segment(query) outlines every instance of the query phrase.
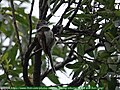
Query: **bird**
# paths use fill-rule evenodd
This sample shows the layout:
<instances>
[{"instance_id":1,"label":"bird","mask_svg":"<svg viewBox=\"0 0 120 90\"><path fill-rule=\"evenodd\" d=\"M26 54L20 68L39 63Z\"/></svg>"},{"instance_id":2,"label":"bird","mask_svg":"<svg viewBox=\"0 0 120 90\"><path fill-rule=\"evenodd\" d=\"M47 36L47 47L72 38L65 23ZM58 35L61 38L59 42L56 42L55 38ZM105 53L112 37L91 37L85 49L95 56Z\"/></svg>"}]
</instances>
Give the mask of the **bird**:
<instances>
[{"instance_id":1,"label":"bird","mask_svg":"<svg viewBox=\"0 0 120 90\"><path fill-rule=\"evenodd\" d=\"M51 29L50 29L45 21L44 21L39 24L39 28L37 30L37 35L38 41L42 49L50 61L51 66L54 73L56 73L55 70L53 63L52 57L51 50L54 45L55 41L55 37Z\"/></svg>"}]
</instances>

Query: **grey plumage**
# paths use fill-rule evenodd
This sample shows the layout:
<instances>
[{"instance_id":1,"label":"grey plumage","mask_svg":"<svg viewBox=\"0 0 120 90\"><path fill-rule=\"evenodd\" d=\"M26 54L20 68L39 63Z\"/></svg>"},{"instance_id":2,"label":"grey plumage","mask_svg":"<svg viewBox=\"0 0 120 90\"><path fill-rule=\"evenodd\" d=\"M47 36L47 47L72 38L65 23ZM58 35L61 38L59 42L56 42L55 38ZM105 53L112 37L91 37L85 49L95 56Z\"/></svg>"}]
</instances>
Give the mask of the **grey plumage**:
<instances>
[{"instance_id":1,"label":"grey plumage","mask_svg":"<svg viewBox=\"0 0 120 90\"><path fill-rule=\"evenodd\" d=\"M55 40L54 34L53 33L47 25L43 25L38 29L37 33L37 37L40 44L43 50L50 61L51 66L54 73L55 73L55 68L54 67L52 58L51 53L51 48L53 47Z\"/></svg>"}]
</instances>

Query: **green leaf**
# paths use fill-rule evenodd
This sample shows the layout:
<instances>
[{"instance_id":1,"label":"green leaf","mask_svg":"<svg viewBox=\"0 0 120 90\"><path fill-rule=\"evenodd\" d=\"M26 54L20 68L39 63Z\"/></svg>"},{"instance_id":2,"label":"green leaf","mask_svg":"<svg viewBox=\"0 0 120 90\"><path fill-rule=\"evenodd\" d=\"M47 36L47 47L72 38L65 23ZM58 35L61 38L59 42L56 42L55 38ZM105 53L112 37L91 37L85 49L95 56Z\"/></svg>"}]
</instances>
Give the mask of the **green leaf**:
<instances>
[{"instance_id":1,"label":"green leaf","mask_svg":"<svg viewBox=\"0 0 120 90\"><path fill-rule=\"evenodd\" d=\"M73 10L70 11L64 15L64 19L70 18L69 17L73 12Z\"/></svg>"},{"instance_id":2,"label":"green leaf","mask_svg":"<svg viewBox=\"0 0 120 90\"><path fill-rule=\"evenodd\" d=\"M15 76L19 77L19 73L22 73L17 71L18 70L9 70L9 75L12 75L13 77L17 77Z\"/></svg>"},{"instance_id":3,"label":"green leaf","mask_svg":"<svg viewBox=\"0 0 120 90\"><path fill-rule=\"evenodd\" d=\"M106 6L107 5L108 5L108 9L113 10L114 10L114 6L115 0L107 0ZM109 1L109 5L108 3Z\"/></svg>"},{"instance_id":4,"label":"green leaf","mask_svg":"<svg viewBox=\"0 0 120 90\"><path fill-rule=\"evenodd\" d=\"M79 20L75 18L74 18L72 22L73 25L78 26L80 25L80 20Z\"/></svg>"},{"instance_id":5,"label":"green leaf","mask_svg":"<svg viewBox=\"0 0 120 90\"><path fill-rule=\"evenodd\" d=\"M11 7L2 7L2 10L8 11L6 10L11 11Z\"/></svg>"},{"instance_id":6,"label":"green leaf","mask_svg":"<svg viewBox=\"0 0 120 90\"><path fill-rule=\"evenodd\" d=\"M105 49L111 53L115 51L115 50L114 46L111 46L110 43L106 42L103 44L105 45Z\"/></svg>"},{"instance_id":7,"label":"green leaf","mask_svg":"<svg viewBox=\"0 0 120 90\"><path fill-rule=\"evenodd\" d=\"M1 74L3 75L0 75L0 80L4 79L5 77L6 79L6 75L5 74Z\"/></svg>"},{"instance_id":8,"label":"green leaf","mask_svg":"<svg viewBox=\"0 0 120 90\"><path fill-rule=\"evenodd\" d=\"M9 56L8 52L5 52L1 58L0 64L1 63L4 61L6 62L8 58L8 54Z\"/></svg>"},{"instance_id":9,"label":"green leaf","mask_svg":"<svg viewBox=\"0 0 120 90\"><path fill-rule=\"evenodd\" d=\"M86 4L86 2L89 0L82 0L81 5Z\"/></svg>"},{"instance_id":10,"label":"green leaf","mask_svg":"<svg viewBox=\"0 0 120 90\"><path fill-rule=\"evenodd\" d=\"M2 27L0 27L0 32L1 30L3 34L4 33L7 37L10 37L13 31L11 30L7 30L5 26L2 25Z\"/></svg>"},{"instance_id":11,"label":"green leaf","mask_svg":"<svg viewBox=\"0 0 120 90\"><path fill-rule=\"evenodd\" d=\"M55 55L59 57L65 58L67 51L68 51L66 46L65 46L61 48L56 45L53 49L52 51L52 55ZM58 51L59 49L59 53Z\"/></svg>"},{"instance_id":12,"label":"green leaf","mask_svg":"<svg viewBox=\"0 0 120 90\"><path fill-rule=\"evenodd\" d=\"M78 76L82 70L82 67L80 65L79 68L75 70L74 69L74 73L72 79L76 78L74 77L78 77Z\"/></svg>"},{"instance_id":13,"label":"green leaf","mask_svg":"<svg viewBox=\"0 0 120 90\"><path fill-rule=\"evenodd\" d=\"M26 7L25 9L25 7L21 7L16 10L16 11L18 14L24 16L22 17L27 17L28 16L25 12Z\"/></svg>"},{"instance_id":14,"label":"green leaf","mask_svg":"<svg viewBox=\"0 0 120 90\"><path fill-rule=\"evenodd\" d=\"M97 86L96 85L96 82L93 80L89 82L89 85L93 87Z\"/></svg>"},{"instance_id":15,"label":"green leaf","mask_svg":"<svg viewBox=\"0 0 120 90\"><path fill-rule=\"evenodd\" d=\"M83 65L79 62L77 62L73 64L67 64L66 67L70 69L73 69L80 68L81 65Z\"/></svg>"},{"instance_id":16,"label":"green leaf","mask_svg":"<svg viewBox=\"0 0 120 90\"><path fill-rule=\"evenodd\" d=\"M98 53L98 57L101 58L101 59L110 57L110 53L104 50L100 50Z\"/></svg>"},{"instance_id":17,"label":"green leaf","mask_svg":"<svg viewBox=\"0 0 120 90\"><path fill-rule=\"evenodd\" d=\"M106 64L101 64L100 69L99 76L101 77L105 75L107 73L108 67Z\"/></svg>"},{"instance_id":18,"label":"green leaf","mask_svg":"<svg viewBox=\"0 0 120 90\"><path fill-rule=\"evenodd\" d=\"M17 14L14 16L16 16L16 20L24 25L28 26L28 23L26 18Z\"/></svg>"},{"instance_id":19,"label":"green leaf","mask_svg":"<svg viewBox=\"0 0 120 90\"><path fill-rule=\"evenodd\" d=\"M104 32L105 37L108 41L112 41L114 38L114 37L110 32L106 32L105 34Z\"/></svg>"},{"instance_id":20,"label":"green leaf","mask_svg":"<svg viewBox=\"0 0 120 90\"><path fill-rule=\"evenodd\" d=\"M16 44L8 51L9 55L9 59L10 57L13 62L14 62L16 57L18 48L17 44Z\"/></svg>"},{"instance_id":21,"label":"green leaf","mask_svg":"<svg viewBox=\"0 0 120 90\"><path fill-rule=\"evenodd\" d=\"M85 45L83 44L78 43L77 46L77 51L80 55L84 55L85 47Z\"/></svg>"},{"instance_id":22,"label":"green leaf","mask_svg":"<svg viewBox=\"0 0 120 90\"><path fill-rule=\"evenodd\" d=\"M51 73L49 75L48 73L48 77L53 83L57 84L61 84L60 83L57 76L55 74Z\"/></svg>"},{"instance_id":23,"label":"green leaf","mask_svg":"<svg viewBox=\"0 0 120 90\"><path fill-rule=\"evenodd\" d=\"M114 12L117 17L120 17L120 10L115 10Z\"/></svg>"},{"instance_id":24,"label":"green leaf","mask_svg":"<svg viewBox=\"0 0 120 90\"><path fill-rule=\"evenodd\" d=\"M108 82L108 90L115 90L115 89L117 85L117 80L114 78L113 78L109 81Z\"/></svg>"},{"instance_id":25,"label":"green leaf","mask_svg":"<svg viewBox=\"0 0 120 90\"><path fill-rule=\"evenodd\" d=\"M85 14L81 13L83 14L77 14L76 17L78 17L80 19L87 19L91 20L92 14Z\"/></svg>"},{"instance_id":26,"label":"green leaf","mask_svg":"<svg viewBox=\"0 0 120 90\"><path fill-rule=\"evenodd\" d=\"M114 26L112 22L108 22L110 23L106 23L103 27L104 32L105 31L110 29L110 31L113 26Z\"/></svg>"},{"instance_id":27,"label":"green leaf","mask_svg":"<svg viewBox=\"0 0 120 90\"><path fill-rule=\"evenodd\" d=\"M4 86L7 80L6 78L2 79L0 81L0 86Z\"/></svg>"},{"instance_id":28,"label":"green leaf","mask_svg":"<svg viewBox=\"0 0 120 90\"><path fill-rule=\"evenodd\" d=\"M100 9L97 13L98 15L102 17L103 21L104 19L113 18L113 13L114 15L113 11L109 10L102 10Z\"/></svg>"},{"instance_id":29,"label":"green leaf","mask_svg":"<svg viewBox=\"0 0 120 90\"><path fill-rule=\"evenodd\" d=\"M89 66L93 68L94 69L99 70L100 68L97 62L88 62Z\"/></svg>"},{"instance_id":30,"label":"green leaf","mask_svg":"<svg viewBox=\"0 0 120 90\"><path fill-rule=\"evenodd\" d=\"M16 87L19 86L17 87L21 86L24 86L24 81L20 80L22 81L16 80L11 82L14 83L12 84Z\"/></svg>"},{"instance_id":31,"label":"green leaf","mask_svg":"<svg viewBox=\"0 0 120 90\"><path fill-rule=\"evenodd\" d=\"M94 55L93 51L91 51L87 53L89 56L94 57Z\"/></svg>"},{"instance_id":32,"label":"green leaf","mask_svg":"<svg viewBox=\"0 0 120 90\"><path fill-rule=\"evenodd\" d=\"M104 0L94 0L98 2L99 2L104 5L105 4Z\"/></svg>"}]
</instances>

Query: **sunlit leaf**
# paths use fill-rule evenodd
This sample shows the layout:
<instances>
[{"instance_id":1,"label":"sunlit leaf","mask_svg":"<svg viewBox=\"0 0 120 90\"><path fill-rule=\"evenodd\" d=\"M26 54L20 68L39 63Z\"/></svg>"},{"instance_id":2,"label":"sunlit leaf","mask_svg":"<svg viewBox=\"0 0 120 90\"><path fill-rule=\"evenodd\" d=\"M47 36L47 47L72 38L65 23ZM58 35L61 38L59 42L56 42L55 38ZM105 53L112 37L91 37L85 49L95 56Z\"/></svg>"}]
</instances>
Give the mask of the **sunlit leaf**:
<instances>
[{"instance_id":1,"label":"sunlit leaf","mask_svg":"<svg viewBox=\"0 0 120 90\"><path fill-rule=\"evenodd\" d=\"M60 83L57 76L54 75L56 74L49 74L48 77L52 82L56 84L60 84Z\"/></svg>"},{"instance_id":2,"label":"sunlit leaf","mask_svg":"<svg viewBox=\"0 0 120 90\"><path fill-rule=\"evenodd\" d=\"M23 24L24 25L28 25L28 24L27 20L23 17L17 14L16 15L16 20Z\"/></svg>"}]
</instances>

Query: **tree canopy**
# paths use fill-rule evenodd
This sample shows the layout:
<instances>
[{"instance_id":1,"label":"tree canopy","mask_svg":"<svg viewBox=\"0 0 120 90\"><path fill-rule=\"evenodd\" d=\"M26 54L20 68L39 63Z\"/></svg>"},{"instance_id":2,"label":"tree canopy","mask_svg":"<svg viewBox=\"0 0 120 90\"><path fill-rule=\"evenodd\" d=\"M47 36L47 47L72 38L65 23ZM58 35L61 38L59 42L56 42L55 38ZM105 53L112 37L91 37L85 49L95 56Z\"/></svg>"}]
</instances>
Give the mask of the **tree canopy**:
<instances>
[{"instance_id":1,"label":"tree canopy","mask_svg":"<svg viewBox=\"0 0 120 90\"><path fill-rule=\"evenodd\" d=\"M35 4L33 3L37 0L6 0L4 4L1 4L4 0L0 0L0 72L0 86L47 86L42 82L46 76L50 80L57 86L84 86L103 87L107 90L114 90L119 86L120 74L120 32L120 27L119 29L120 21L120 3L118 3L114 0L39 0L39 4L38 11L39 18L32 15ZM55 69L66 75L67 72L65 68L72 70L69 76L72 77L72 82L70 82L65 84L59 81L59 74L55 75L49 67L48 59L47 59L45 54L40 50L39 51L39 46L35 37L37 33L36 29L39 27L39 23L44 20L47 21L53 32L57 41L52 51L52 55ZM62 6L64 11L56 22L51 19L55 17L56 12L60 12L59 11ZM22 5L26 3L32 6L31 7L29 13L25 12L27 6ZM24 68L24 63L28 64L28 67ZM27 76L28 81L22 78ZM23 75L24 71L26 76ZM6 6L5 4L9 4Z\"/></svg>"}]
</instances>

